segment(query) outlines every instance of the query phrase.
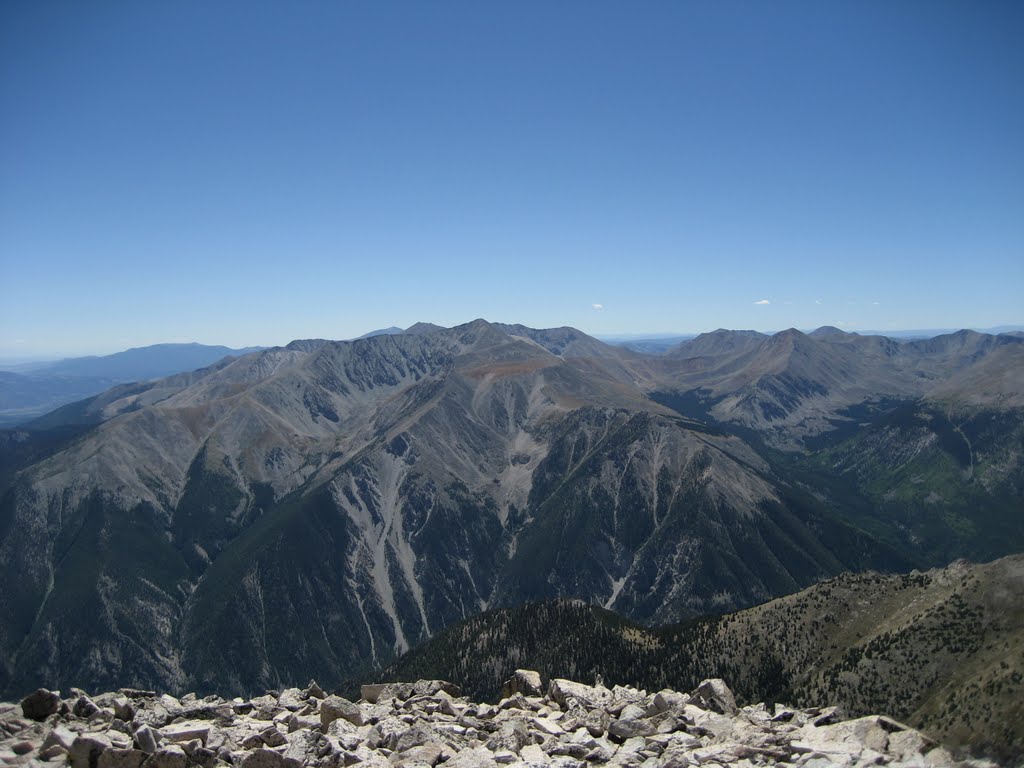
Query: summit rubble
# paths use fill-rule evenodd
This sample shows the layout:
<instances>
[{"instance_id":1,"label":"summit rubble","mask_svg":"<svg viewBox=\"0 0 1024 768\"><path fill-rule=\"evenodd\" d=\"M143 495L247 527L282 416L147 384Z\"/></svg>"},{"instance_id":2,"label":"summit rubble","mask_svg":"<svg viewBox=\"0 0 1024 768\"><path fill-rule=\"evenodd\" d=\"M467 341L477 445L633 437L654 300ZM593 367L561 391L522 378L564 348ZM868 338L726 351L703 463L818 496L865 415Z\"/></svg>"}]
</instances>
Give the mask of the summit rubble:
<instances>
[{"instance_id":1,"label":"summit rubble","mask_svg":"<svg viewBox=\"0 0 1024 768\"><path fill-rule=\"evenodd\" d=\"M623 686L590 685L553 678L542 695L538 673L519 669L506 685L506 696L497 705L470 701L455 685L441 680L364 685L358 702L325 693L315 682L247 699L169 695L127 688L93 696L74 688L65 696L41 688L18 703L0 704L0 761L9 765L70 765L74 768L179 768L229 766L244 768L347 768L497 768L504 765L537 768L583 768L594 765L653 768L790 765L807 767L888 765L892 768L993 765L982 760L961 761L922 733L880 714L846 721L837 707L799 709L761 704L739 707L724 680L705 680L690 694L666 689L654 693Z\"/></svg>"}]
</instances>

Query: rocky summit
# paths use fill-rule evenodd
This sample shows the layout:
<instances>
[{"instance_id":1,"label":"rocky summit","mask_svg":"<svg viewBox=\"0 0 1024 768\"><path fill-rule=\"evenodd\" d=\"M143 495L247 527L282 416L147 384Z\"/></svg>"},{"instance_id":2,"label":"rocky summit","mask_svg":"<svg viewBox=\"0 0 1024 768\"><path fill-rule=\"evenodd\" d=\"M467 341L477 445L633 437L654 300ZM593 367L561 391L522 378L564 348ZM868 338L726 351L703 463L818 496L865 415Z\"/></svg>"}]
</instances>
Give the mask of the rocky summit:
<instances>
[{"instance_id":1,"label":"rocky summit","mask_svg":"<svg viewBox=\"0 0 1024 768\"><path fill-rule=\"evenodd\" d=\"M539 673L520 669L505 685L506 696L497 705L472 702L453 684L442 681L364 685L358 702L325 693L316 683L247 699L169 695L126 688L93 696L74 688L67 697L41 688L16 704L0 704L0 761L11 765L69 764L75 768L208 768L231 765L243 768L297 768L301 766L387 768L497 768L501 766L576 768L599 764L651 768L788 765L812 767L878 765L928 767L992 764L974 760L960 761L930 738L888 717L878 715L846 720L837 708L794 709L779 705L738 707L728 686L720 679L705 680L689 694L665 689L655 693L623 686L587 685L563 679L551 679L544 694Z\"/></svg>"}]
</instances>

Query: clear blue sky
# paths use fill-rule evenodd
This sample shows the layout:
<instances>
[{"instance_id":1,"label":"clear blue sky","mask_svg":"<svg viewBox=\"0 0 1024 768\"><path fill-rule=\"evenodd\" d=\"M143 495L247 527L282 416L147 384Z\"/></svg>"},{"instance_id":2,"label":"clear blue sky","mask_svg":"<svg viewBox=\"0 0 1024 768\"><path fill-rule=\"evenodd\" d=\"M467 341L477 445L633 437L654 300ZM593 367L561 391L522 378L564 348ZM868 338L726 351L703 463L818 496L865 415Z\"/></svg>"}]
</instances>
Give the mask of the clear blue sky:
<instances>
[{"instance_id":1,"label":"clear blue sky","mask_svg":"<svg viewBox=\"0 0 1024 768\"><path fill-rule=\"evenodd\" d=\"M1024 321L1024 2L921 1L643 2L178 2L7 0L0 10L0 355L108 352L151 342L192 340L233 345L284 343L296 337L346 338L375 328L424 320L449 325L482 317L537 326L572 325L595 334L843 324L848 329L986 326Z\"/></svg>"}]
</instances>

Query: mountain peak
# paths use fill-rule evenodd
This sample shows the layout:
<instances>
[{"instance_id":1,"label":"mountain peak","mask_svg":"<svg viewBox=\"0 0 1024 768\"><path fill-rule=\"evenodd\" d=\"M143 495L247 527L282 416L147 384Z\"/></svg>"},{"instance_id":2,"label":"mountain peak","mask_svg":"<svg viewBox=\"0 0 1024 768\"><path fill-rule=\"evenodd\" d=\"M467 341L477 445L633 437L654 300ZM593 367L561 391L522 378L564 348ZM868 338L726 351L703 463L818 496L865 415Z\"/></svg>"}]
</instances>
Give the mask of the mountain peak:
<instances>
[{"instance_id":1,"label":"mountain peak","mask_svg":"<svg viewBox=\"0 0 1024 768\"><path fill-rule=\"evenodd\" d=\"M387 328L379 329L368 332L356 338L359 339L363 339L381 335L395 335L405 333L405 331L401 328L396 326L392 326Z\"/></svg>"},{"instance_id":2,"label":"mountain peak","mask_svg":"<svg viewBox=\"0 0 1024 768\"><path fill-rule=\"evenodd\" d=\"M427 322L417 322L404 330L404 333L409 334L420 335L437 332L438 331L447 330L446 327Z\"/></svg>"},{"instance_id":3,"label":"mountain peak","mask_svg":"<svg viewBox=\"0 0 1024 768\"><path fill-rule=\"evenodd\" d=\"M778 338L782 339L789 338L799 338L807 335L795 328L791 327L781 331L780 331L772 335L773 338Z\"/></svg>"},{"instance_id":4,"label":"mountain peak","mask_svg":"<svg viewBox=\"0 0 1024 768\"><path fill-rule=\"evenodd\" d=\"M846 332L834 326L826 325L818 328L807 335L813 337L821 337L844 336L851 335Z\"/></svg>"}]
</instances>

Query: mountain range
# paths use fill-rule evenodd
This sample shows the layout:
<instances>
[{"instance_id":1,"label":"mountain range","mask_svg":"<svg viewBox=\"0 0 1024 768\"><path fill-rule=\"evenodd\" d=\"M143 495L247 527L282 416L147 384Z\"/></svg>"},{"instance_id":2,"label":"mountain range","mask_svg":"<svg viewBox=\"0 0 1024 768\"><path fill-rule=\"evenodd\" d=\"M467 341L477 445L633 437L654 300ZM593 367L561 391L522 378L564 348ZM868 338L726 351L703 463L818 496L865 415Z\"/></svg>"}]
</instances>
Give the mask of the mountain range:
<instances>
[{"instance_id":1,"label":"mountain range","mask_svg":"<svg viewBox=\"0 0 1024 768\"><path fill-rule=\"evenodd\" d=\"M160 344L127 350L110 355L71 358L55 361L22 364L0 372L0 426L15 426L25 423L58 407L104 391L116 384L154 379L207 366L227 356L240 356L260 348L233 349L226 347L188 343L184 344Z\"/></svg>"},{"instance_id":2,"label":"mountain range","mask_svg":"<svg viewBox=\"0 0 1024 768\"><path fill-rule=\"evenodd\" d=\"M232 692L280 686L312 676L331 685L358 669L386 662L447 626L490 608L569 596L614 610L639 623L657 625L752 606L846 571L902 571L945 564L955 558L989 559L1023 550L1024 338L966 331L908 343L826 329L765 334L721 330L686 340L659 356L611 346L570 328L540 330L477 320L451 329L427 324L347 342L305 340L220 361L198 370L116 388L57 410L27 428L0 432L0 691L18 695L41 684Z\"/></svg>"}]
</instances>

